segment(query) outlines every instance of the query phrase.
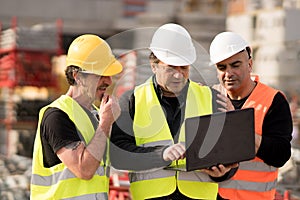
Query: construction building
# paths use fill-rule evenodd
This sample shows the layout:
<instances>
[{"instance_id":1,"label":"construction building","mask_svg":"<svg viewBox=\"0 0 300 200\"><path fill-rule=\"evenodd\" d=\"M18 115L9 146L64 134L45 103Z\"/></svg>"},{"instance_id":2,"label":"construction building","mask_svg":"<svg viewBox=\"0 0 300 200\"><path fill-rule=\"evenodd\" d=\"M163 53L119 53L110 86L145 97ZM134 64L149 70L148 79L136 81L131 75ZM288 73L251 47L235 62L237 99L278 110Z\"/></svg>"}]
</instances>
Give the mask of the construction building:
<instances>
[{"instance_id":1,"label":"construction building","mask_svg":"<svg viewBox=\"0 0 300 200\"><path fill-rule=\"evenodd\" d=\"M30 158L37 121L38 110L66 91L67 85L63 74L65 54L71 41L77 36L84 33L94 33L106 39L124 67L123 73L115 77L116 82L113 88L115 93L119 96L125 91L144 81L151 73L148 61L149 52L148 48L151 37L157 27L168 22L175 22L184 26L191 34L196 46L198 57L191 69L191 79L209 85L217 83L215 68L209 65L208 47L214 36L221 31L229 30L238 32L250 42L253 48L254 74L259 74L261 81L286 92L287 96L295 95L299 97L300 79L300 28L296 25L300 18L300 0L88 0L84 1L76 0L55 0L49 1L29 0L25 1L13 0L0 0L0 146L0 154L11 156L19 162L19 158L13 156L20 155ZM118 187L125 176L112 177ZM295 187L288 189L300 190L300 180L296 179L293 183ZM297 127L300 116L300 112L296 112L295 122ZM299 177L298 167L292 170ZM128 198L125 187L124 197ZM294 162L300 162L300 152L299 159ZM111 194L117 196L116 191Z\"/></svg>"}]
</instances>

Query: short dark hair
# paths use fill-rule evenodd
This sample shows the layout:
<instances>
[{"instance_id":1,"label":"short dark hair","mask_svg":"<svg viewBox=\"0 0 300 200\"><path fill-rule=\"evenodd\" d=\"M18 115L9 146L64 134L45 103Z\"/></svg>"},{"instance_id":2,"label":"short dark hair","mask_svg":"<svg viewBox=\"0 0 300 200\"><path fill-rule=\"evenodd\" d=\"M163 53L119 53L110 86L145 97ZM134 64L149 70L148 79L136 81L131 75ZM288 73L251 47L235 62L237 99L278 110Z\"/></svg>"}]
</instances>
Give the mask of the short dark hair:
<instances>
[{"instance_id":1,"label":"short dark hair","mask_svg":"<svg viewBox=\"0 0 300 200\"><path fill-rule=\"evenodd\" d=\"M160 61L154 54L152 51L151 54L149 56L149 60L154 63L158 64Z\"/></svg>"},{"instance_id":2,"label":"short dark hair","mask_svg":"<svg viewBox=\"0 0 300 200\"><path fill-rule=\"evenodd\" d=\"M251 55L251 48L247 46L247 47L239 52L240 53L245 51L246 49L248 56L248 58L251 59L252 58Z\"/></svg>"},{"instance_id":3,"label":"short dark hair","mask_svg":"<svg viewBox=\"0 0 300 200\"><path fill-rule=\"evenodd\" d=\"M251 59L251 49L248 45L246 48L246 50L248 54L249 59Z\"/></svg>"},{"instance_id":4,"label":"short dark hair","mask_svg":"<svg viewBox=\"0 0 300 200\"><path fill-rule=\"evenodd\" d=\"M70 85L76 85L76 82L73 76L73 72L75 71L79 72L77 71L80 71L81 68L78 67L73 65L69 65L71 66L67 66L67 68L65 70L65 74L67 81Z\"/></svg>"}]
</instances>

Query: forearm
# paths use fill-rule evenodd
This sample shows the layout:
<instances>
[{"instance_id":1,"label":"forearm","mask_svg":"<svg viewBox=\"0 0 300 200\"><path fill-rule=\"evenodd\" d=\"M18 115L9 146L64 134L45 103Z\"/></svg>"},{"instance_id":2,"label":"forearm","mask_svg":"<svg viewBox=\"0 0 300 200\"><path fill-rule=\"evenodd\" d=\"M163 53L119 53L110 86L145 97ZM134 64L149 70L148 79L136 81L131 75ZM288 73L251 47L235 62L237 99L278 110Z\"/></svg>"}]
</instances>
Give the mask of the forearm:
<instances>
[{"instance_id":1,"label":"forearm","mask_svg":"<svg viewBox=\"0 0 300 200\"><path fill-rule=\"evenodd\" d=\"M283 138L282 138L262 137L262 140L260 148L258 149L257 156L258 157L263 160L266 164L276 167L282 167L287 161L290 158L291 154L291 145L289 141Z\"/></svg>"},{"instance_id":2,"label":"forearm","mask_svg":"<svg viewBox=\"0 0 300 200\"><path fill-rule=\"evenodd\" d=\"M133 171L149 170L154 168L158 168L166 166L170 164L172 162L168 161L168 162L164 161L162 157L162 153L164 149L164 147L151 147L147 148L147 153L144 147L144 150L137 148L136 147L137 152L131 151L126 150L119 147L112 143L110 145L110 160L113 167L117 169L124 170L135 170Z\"/></svg>"},{"instance_id":3,"label":"forearm","mask_svg":"<svg viewBox=\"0 0 300 200\"><path fill-rule=\"evenodd\" d=\"M86 146L86 150L98 161L101 161L103 158L104 153L106 148L107 136L109 133L107 132L111 131L107 129L105 133L100 126L99 126L96 131L96 132L93 137L89 144Z\"/></svg>"},{"instance_id":4,"label":"forearm","mask_svg":"<svg viewBox=\"0 0 300 200\"><path fill-rule=\"evenodd\" d=\"M257 157L261 159L267 164L276 167L280 167L284 165L286 161L290 158L291 154L291 146L290 142L292 138L292 120L290 111L289 106L286 100L281 93L277 93L270 108L265 116L262 128L262 137L261 144L259 148L257 153Z\"/></svg>"},{"instance_id":5,"label":"forearm","mask_svg":"<svg viewBox=\"0 0 300 200\"><path fill-rule=\"evenodd\" d=\"M76 177L87 180L91 179L95 173L99 166L99 161L88 151L83 142L76 142L78 143L73 143L65 147L64 147L57 151L57 155L58 157L64 164Z\"/></svg>"},{"instance_id":6,"label":"forearm","mask_svg":"<svg viewBox=\"0 0 300 200\"><path fill-rule=\"evenodd\" d=\"M153 168L165 166L171 163L165 162L163 159L162 153L165 147L162 146L158 147L145 147L137 146L132 128L132 123L123 121L121 116L117 122L113 124L111 136L110 153L110 159L113 166L118 169L129 170L145 170ZM126 125L128 127L123 127ZM120 122L121 119L123 122Z\"/></svg>"}]
</instances>

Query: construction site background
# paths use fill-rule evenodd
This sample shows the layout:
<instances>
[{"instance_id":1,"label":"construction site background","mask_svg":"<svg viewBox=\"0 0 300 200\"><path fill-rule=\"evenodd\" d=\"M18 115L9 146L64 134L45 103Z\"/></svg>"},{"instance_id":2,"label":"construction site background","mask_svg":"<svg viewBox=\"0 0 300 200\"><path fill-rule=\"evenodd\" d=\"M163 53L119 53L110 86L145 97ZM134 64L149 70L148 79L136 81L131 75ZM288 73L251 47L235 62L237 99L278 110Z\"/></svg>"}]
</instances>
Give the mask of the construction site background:
<instances>
[{"instance_id":1,"label":"construction site background","mask_svg":"<svg viewBox=\"0 0 300 200\"><path fill-rule=\"evenodd\" d=\"M199 61L191 69L191 79L198 82L209 85L217 83L216 74L214 68L208 66L209 61L207 52L210 42L218 32L226 30L236 31L250 41L253 48L254 73L259 75L261 81L283 91L289 100L293 117L294 127L292 145L292 156L288 163L280 169L278 181L277 192L275 199L300 199L300 137L299 133L300 111L299 105L300 71L300 28L294 25L300 20L300 0L175 0L115 0L67 1L54 0L49 3L36 0L21 1L15 0L0 0L0 136L0 199L17 200L29 199L29 192L31 172L31 159L39 109L66 92L68 85L64 77L65 61L65 55L69 45L76 36L87 32L96 34L106 39L124 67L123 72L114 78L114 83L109 91L117 96L141 83L152 74L148 61L149 51L147 47L155 27L168 22L176 22L186 27L190 32L195 42L207 53L200 56ZM113 170L111 177L110 200L130 199L129 187L127 172ZM66 10L75 10L81 8L80 12L66 12Z\"/></svg>"}]
</instances>

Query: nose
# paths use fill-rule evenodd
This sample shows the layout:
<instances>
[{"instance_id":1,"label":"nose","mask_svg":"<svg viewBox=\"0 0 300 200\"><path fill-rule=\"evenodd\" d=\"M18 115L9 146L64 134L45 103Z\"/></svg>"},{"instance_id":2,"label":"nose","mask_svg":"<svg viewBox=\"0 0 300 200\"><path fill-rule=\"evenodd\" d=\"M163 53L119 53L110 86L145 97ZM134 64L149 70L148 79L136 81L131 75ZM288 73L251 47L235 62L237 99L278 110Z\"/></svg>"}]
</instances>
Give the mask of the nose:
<instances>
[{"instance_id":1,"label":"nose","mask_svg":"<svg viewBox=\"0 0 300 200\"><path fill-rule=\"evenodd\" d=\"M181 67L176 67L174 68L174 72L173 76L178 79L183 77L183 69L182 71Z\"/></svg>"},{"instance_id":2,"label":"nose","mask_svg":"<svg viewBox=\"0 0 300 200\"><path fill-rule=\"evenodd\" d=\"M229 77L233 74L233 71L231 67L227 67L225 73L226 76Z\"/></svg>"},{"instance_id":3,"label":"nose","mask_svg":"<svg viewBox=\"0 0 300 200\"><path fill-rule=\"evenodd\" d=\"M112 83L112 77L110 76L102 76L103 80L104 83L108 85L111 85Z\"/></svg>"}]
</instances>

